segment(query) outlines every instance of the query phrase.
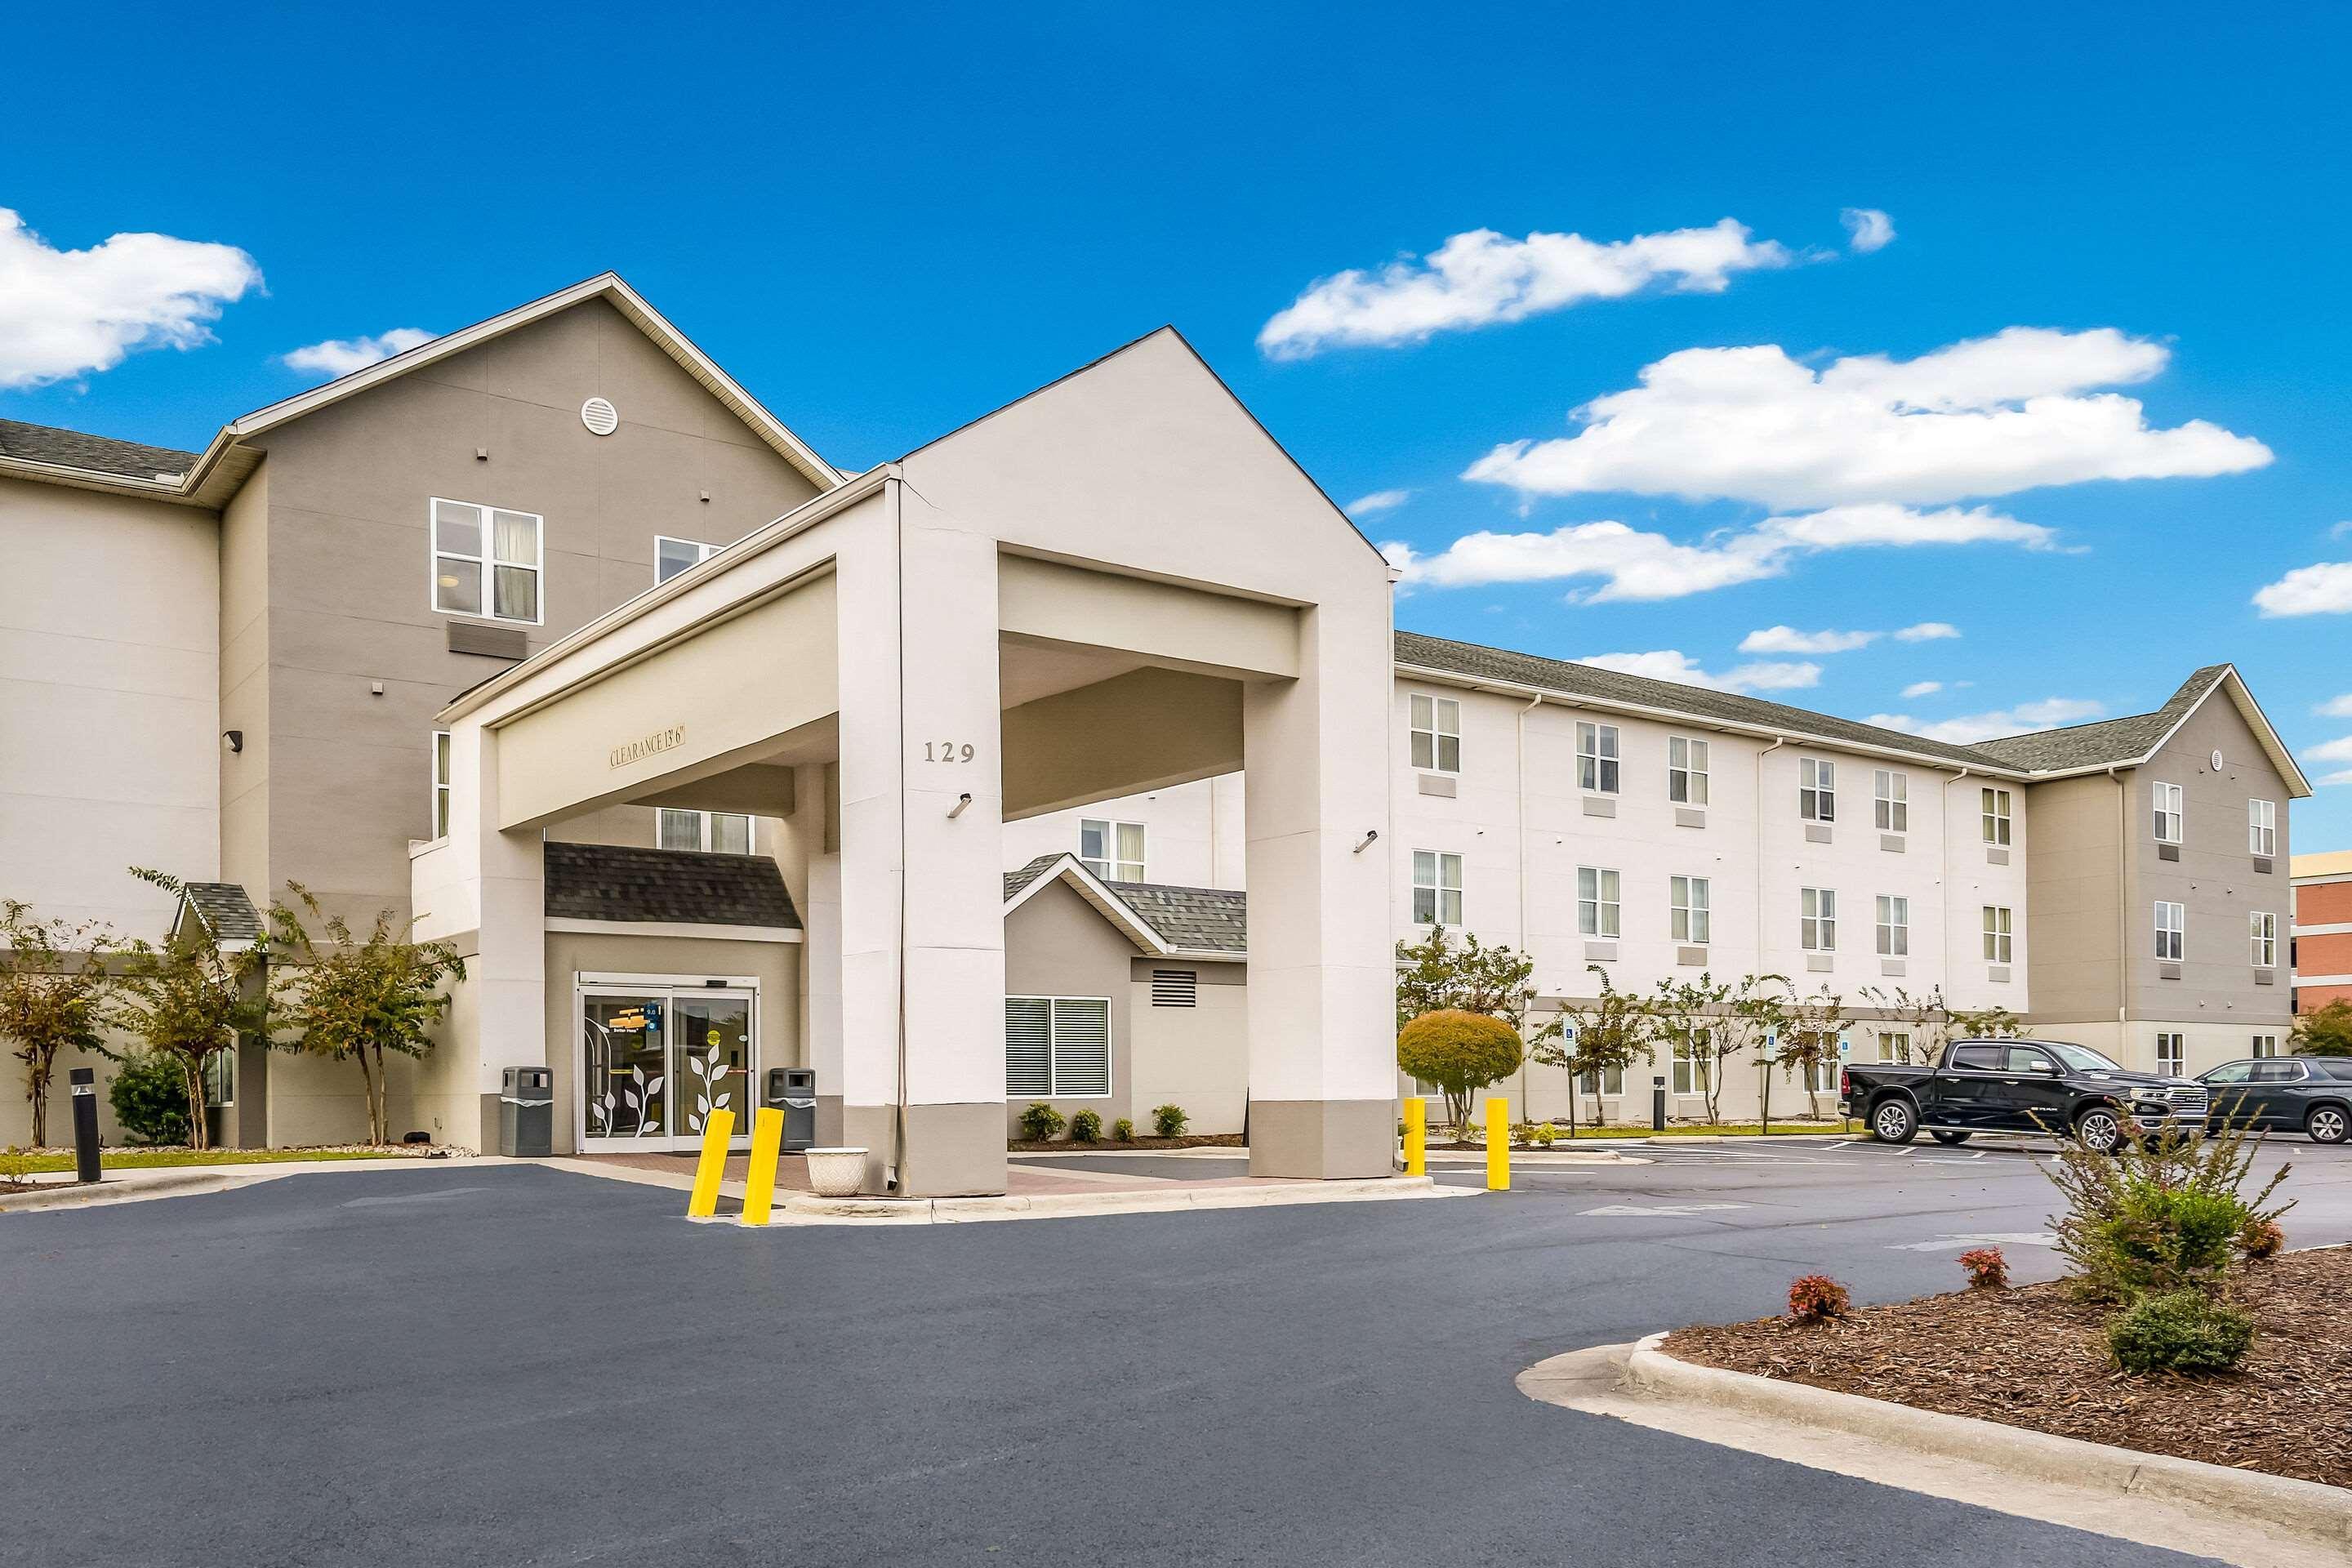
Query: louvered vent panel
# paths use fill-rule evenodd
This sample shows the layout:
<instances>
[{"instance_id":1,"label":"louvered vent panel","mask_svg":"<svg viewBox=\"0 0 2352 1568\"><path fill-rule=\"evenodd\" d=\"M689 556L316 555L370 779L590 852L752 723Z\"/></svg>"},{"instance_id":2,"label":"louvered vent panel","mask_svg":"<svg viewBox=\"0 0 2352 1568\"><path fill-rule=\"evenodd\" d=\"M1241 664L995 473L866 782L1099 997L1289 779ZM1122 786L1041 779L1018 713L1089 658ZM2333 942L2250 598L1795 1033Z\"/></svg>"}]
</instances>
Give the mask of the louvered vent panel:
<instances>
[{"instance_id":1,"label":"louvered vent panel","mask_svg":"<svg viewBox=\"0 0 2352 1568\"><path fill-rule=\"evenodd\" d=\"M1190 970L1153 970L1151 981L1151 1004L1155 1006L1176 1007L1194 1007L1197 1004L1197 972Z\"/></svg>"},{"instance_id":2,"label":"louvered vent panel","mask_svg":"<svg viewBox=\"0 0 2352 1568\"><path fill-rule=\"evenodd\" d=\"M588 399L581 407L581 417L584 426L598 437L608 436L617 429L619 419L616 408L610 401L600 396Z\"/></svg>"}]
</instances>

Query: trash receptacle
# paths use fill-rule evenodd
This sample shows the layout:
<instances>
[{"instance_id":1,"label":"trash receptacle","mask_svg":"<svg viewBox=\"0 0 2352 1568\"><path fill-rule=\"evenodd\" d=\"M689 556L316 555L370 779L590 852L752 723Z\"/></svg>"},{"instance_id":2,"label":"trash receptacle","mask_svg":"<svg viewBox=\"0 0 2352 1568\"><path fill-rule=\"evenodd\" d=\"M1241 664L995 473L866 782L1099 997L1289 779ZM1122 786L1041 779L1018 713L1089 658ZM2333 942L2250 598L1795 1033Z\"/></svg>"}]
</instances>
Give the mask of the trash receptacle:
<instances>
[{"instance_id":1,"label":"trash receptacle","mask_svg":"<svg viewBox=\"0 0 2352 1568\"><path fill-rule=\"evenodd\" d=\"M511 1066L503 1069L499 1121L499 1154L511 1156L545 1157L552 1154L553 1099L551 1068Z\"/></svg>"},{"instance_id":2,"label":"trash receptacle","mask_svg":"<svg viewBox=\"0 0 2352 1568\"><path fill-rule=\"evenodd\" d=\"M816 1074L812 1068L774 1068L768 1070L765 1104L784 1111L784 1129L781 1149L787 1152L803 1152L815 1144Z\"/></svg>"}]
</instances>

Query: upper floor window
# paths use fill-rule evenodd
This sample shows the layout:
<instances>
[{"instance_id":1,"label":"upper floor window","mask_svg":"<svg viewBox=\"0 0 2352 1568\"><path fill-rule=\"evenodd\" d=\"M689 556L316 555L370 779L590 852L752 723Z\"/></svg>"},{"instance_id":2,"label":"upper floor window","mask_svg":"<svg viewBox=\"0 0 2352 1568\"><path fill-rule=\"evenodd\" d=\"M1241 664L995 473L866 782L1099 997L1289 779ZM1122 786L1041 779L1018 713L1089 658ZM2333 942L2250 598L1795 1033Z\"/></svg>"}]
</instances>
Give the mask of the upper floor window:
<instances>
[{"instance_id":1,"label":"upper floor window","mask_svg":"<svg viewBox=\"0 0 2352 1568\"><path fill-rule=\"evenodd\" d=\"M1983 842L1990 846L2009 846L2011 841L2011 793L2006 789L1986 787L1980 790L1980 817Z\"/></svg>"},{"instance_id":2,"label":"upper floor window","mask_svg":"<svg viewBox=\"0 0 2352 1568\"><path fill-rule=\"evenodd\" d=\"M656 535L655 544L656 584L664 583L688 570L720 549L720 545Z\"/></svg>"},{"instance_id":3,"label":"upper floor window","mask_svg":"<svg viewBox=\"0 0 2352 1568\"><path fill-rule=\"evenodd\" d=\"M1581 790L1615 795L1620 792L1621 733L1617 726L1579 721L1577 728L1579 780Z\"/></svg>"},{"instance_id":4,"label":"upper floor window","mask_svg":"<svg viewBox=\"0 0 2352 1568\"><path fill-rule=\"evenodd\" d=\"M1611 869L1580 866L1577 872L1579 930L1585 936L1614 938L1621 934L1620 872Z\"/></svg>"},{"instance_id":5,"label":"upper floor window","mask_svg":"<svg viewBox=\"0 0 2352 1568\"><path fill-rule=\"evenodd\" d=\"M2178 961L2183 959L2185 948L2185 906L2179 902L2159 900L2154 903L2155 955L2158 960Z\"/></svg>"},{"instance_id":6,"label":"upper floor window","mask_svg":"<svg viewBox=\"0 0 2352 1568\"><path fill-rule=\"evenodd\" d=\"M657 841L660 848L743 855L753 853L752 818L745 814L716 813L665 807L657 809Z\"/></svg>"},{"instance_id":7,"label":"upper floor window","mask_svg":"<svg viewBox=\"0 0 2352 1568\"><path fill-rule=\"evenodd\" d=\"M1801 760L1800 816L1809 822L1831 823L1835 817L1834 765L1831 761L1807 757Z\"/></svg>"},{"instance_id":8,"label":"upper floor window","mask_svg":"<svg viewBox=\"0 0 2352 1568\"><path fill-rule=\"evenodd\" d=\"M2250 916L2250 930L2252 962L2254 966L2266 969L2275 968L2277 960L2278 920L2274 912L2252 912Z\"/></svg>"},{"instance_id":9,"label":"upper floor window","mask_svg":"<svg viewBox=\"0 0 2352 1568\"><path fill-rule=\"evenodd\" d=\"M1446 773L1459 773L1460 766L1459 700L1416 693L1410 696L1411 763L1414 768Z\"/></svg>"},{"instance_id":10,"label":"upper floor window","mask_svg":"<svg viewBox=\"0 0 2352 1568\"><path fill-rule=\"evenodd\" d=\"M1898 771L1878 770L1874 772L1874 804L1875 826L1880 831L1899 834L1907 833L1907 774Z\"/></svg>"},{"instance_id":11,"label":"upper floor window","mask_svg":"<svg viewBox=\"0 0 2352 1568\"><path fill-rule=\"evenodd\" d=\"M1705 944L1710 941L1710 879L1706 878L1674 876L1670 878L1670 936L1676 942Z\"/></svg>"},{"instance_id":12,"label":"upper floor window","mask_svg":"<svg viewBox=\"0 0 2352 1568\"><path fill-rule=\"evenodd\" d=\"M2153 784L2153 823L2155 838L2160 843L2178 844L2182 843L2183 806L2183 791L2181 786L2159 782Z\"/></svg>"},{"instance_id":13,"label":"upper floor window","mask_svg":"<svg viewBox=\"0 0 2352 1568\"><path fill-rule=\"evenodd\" d=\"M1669 738L1667 778L1670 802L1700 807L1709 804L1709 742L1704 740L1676 736Z\"/></svg>"},{"instance_id":14,"label":"upper floor window","mask_svg":"<svg viewBox=\"0 0 2352 1568\"><path fill-rule=\"evenodd\" d=\"M1906 957L1908 952L1908 899L1902 896L1878 896L1875 901L1875 939L1877 954L1888 957Z\"/></svg>"},{"instance_id":15,"label":"upper floor window","mask_svg":"<svg viewBox=\"0 0 2352 1568\"><path fill-rule=\"evenodd\" d=\"M1836 944L1836 892L1831 889L1803 888L1801 891L1801 947L1807 952L1833 952Z\"/></svg>"},{"instance_id":16,"label":"upper floor window","mask_svg":"<svg viewBox=\"0 0 2352 1568\"><path fill-rule=\"evenodd\" d=\"M1463 923L1463 895L1462 856L1455 854L1417 849L1413 853L1413 919L1416 924L1458 927Z\"/></svg>"},{"instance_id":17,"label":"upper floor window","mask_svg":"<svg viewBox=\"0 0 2352 1568\"><path fill-rule=\"evenodd\" d=\"M450 731L435 731L433 735L432 796L433 837L446 837L450 830L450 814L453 774L452 739Z\"/></svg>"},{"instance_id":18,"label":"upper floor window","mask_svg":"<svg viewBox=\"0 0 2352 1568\"><path fill-rule=\"evenodd\" d=\"M1146 832L1144 824L1091 819L1081 820L1079 858L1087 869L1105 880L1127 882L1146 881Z\"/></svg>"},{"instance_id":19,"label":"upper floor window","mask_svg":"<svg viewBox=\"0 0 2352 1568\"><path fill-rule=\"evenodd\" d=\"M431 503L433 561L432 602L435 611L533 625L541 624L542 518L538 515L436 498Z\"/></svg>"},{"instance_id":20,"label":"upper floor window","mask_svg":"<svg viewBox=\"0 0 2352 1568\"><path fill-rule=\"evenodd\" d=\"M2252 855L2268 858L2276 855L2276 804L2270 800L2253 799L2249 801L2249 830L2250 850Z\"/></svg>"},{"instance_id":21,"label":"upper floor window","mask_svg":"<svg viewBox=\"0 0 2352 1568\"><path fill-rule=\"evenodd\" d=\"M1983 954L1986 963L2007 965L2012 962L2013 945L2013 912L2011 908L1999 906L1982 906L1982 925Z\"/></svg>"}]
</instances>

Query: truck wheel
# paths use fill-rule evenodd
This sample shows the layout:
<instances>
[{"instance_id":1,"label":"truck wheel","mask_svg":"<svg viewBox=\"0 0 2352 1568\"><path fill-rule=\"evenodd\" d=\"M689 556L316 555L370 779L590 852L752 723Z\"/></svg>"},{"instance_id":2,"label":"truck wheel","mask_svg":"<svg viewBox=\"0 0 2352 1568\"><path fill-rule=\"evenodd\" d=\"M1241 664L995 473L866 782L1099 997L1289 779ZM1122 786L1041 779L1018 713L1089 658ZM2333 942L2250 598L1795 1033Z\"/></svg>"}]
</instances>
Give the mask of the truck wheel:
<instances>
[{"instance_id":1,"label":"truck wheel","mask_svg":"<svg viewBox=\"0 0 2352 1568\"><path fill-rule=\"evenodd\" d=\"M1897 1097L1883 1101L1870 1112L1870 1127L1877 1141L1901 1145L1911 1142L1918 1131L1918 1120L1915 1110L1908 1100Z\"/></svg>"},{"instance_id":2,"label":"truck wheel","mask_svg":"<svg viewBox=\"0 0 2352 1568\"><path fill-rule=\"evenodd\" d=\"M2341 1144L2352 1134L2352 1121L2341 1107L2324 1105L2314 1110L2307 1119L2305 1131L2315 1143Z\"/></svg>"},{"instance_id":3,"label":"truck wheel","mask_svg":"<svg viewBox=\"0 0 2352 1568\"><path fill-rule=\"evenodd\" d=\"M2112 1110L2102 1107L2095 1107L2084 1112L2074 1123L2074 1135L2083 1145L2094 1152L2105 1154L2114 1152L2124 1140L2120 1121Z\"/></svg>"},{"instance_id":4,"label":"truck wheel","mask_svg":"<svg viewBox=\"0 0 2352 1568\"><path fill-rule=\"evenodd\" d=\"M1948 1146L1956 1146L1965 1143L1971 1135L1971 1131L1937 1129L1929 1129L1931 1135L1937 1143Z\"/></svg>"}]
</instances>

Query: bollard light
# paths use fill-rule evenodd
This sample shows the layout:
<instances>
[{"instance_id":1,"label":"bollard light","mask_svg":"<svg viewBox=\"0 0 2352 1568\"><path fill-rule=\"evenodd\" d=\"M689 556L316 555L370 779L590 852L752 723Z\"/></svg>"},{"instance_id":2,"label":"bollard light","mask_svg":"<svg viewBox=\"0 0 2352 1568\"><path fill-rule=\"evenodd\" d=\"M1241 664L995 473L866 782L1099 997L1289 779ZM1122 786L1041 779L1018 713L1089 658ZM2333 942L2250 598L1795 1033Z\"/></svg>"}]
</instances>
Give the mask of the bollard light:
<instances>
[{"instance_id":1,"label":"bollard light","mask_svg":"<svg viewBox=\"0 0 2352 1568\"><path fill-rule=\"evenodd\" d=\"M83 1184L97 1184L100 1179L100 1157L94 1068L77 1068L68 1069L78 1181Z\"/></svg>"},{"instance_id":2,"label":"bollard light","mask_svg":"<svg viewBox=\"0 0 2352 1568\"><path fill-rule=\"evenodd\" d=\"M1662 1075L1654 1076L1653 1113L1653 1131L1659 1132L1664 1131L1666 1125L1666 1079Z\"/></svg>"}]
</instances>

